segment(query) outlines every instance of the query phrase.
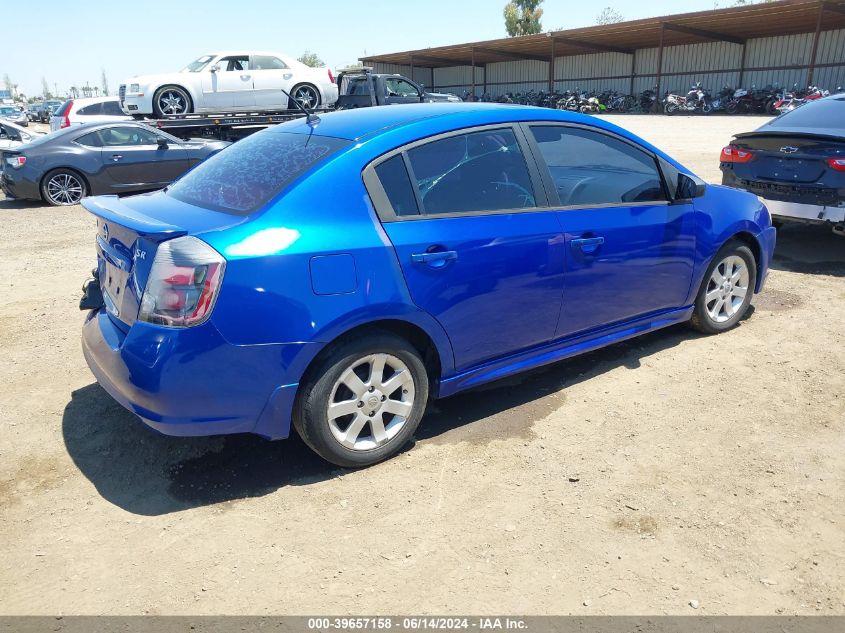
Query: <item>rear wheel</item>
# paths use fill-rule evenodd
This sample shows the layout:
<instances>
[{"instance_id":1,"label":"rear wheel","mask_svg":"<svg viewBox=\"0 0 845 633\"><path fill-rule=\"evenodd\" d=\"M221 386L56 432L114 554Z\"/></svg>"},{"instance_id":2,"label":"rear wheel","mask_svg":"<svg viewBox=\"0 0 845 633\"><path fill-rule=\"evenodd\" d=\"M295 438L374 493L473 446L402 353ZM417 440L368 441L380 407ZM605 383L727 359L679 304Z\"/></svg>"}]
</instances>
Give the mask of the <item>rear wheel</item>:
<instances>
[{"instance_id":1,"label":"rear wheel","mask_svg":"<svg viewBox=\"0 0 845 633\"><path fill-rule=\"evenodd\" d=\"M666 103L664 107L664 110L667 115L674 115L678 110L678 105L674 103Z\"/></svg>"},{"instance_id":2,"label":"rear wheel","mask_svg":"<svg viewBox=\"0 0 845 633\"><path fill-rule=\"evenodd\" d=\"M738 241L731 241L721 248L714 258L706 274L696 299L694 310L690 323L696 329L707 334L719 333L734 327L745 314L751 302L756 278L756 264L753 254L748 246Z\"/></svg>"},{"instance_id":3,"label":"rear wheel","mask_svg":"<svg viewBox=\"0 0 845 633\"><path fill-rule=\"evenodd\" d=\"M320 93L318 89L312 85L308 84L302 84L295 86L290 95L303 106L307 109L312 109L317 108L320 104ZM289 104L289 109L295 109L294 104Z\"/></svg>"},{"instance_id":4,"label":"rear wheel","mask_svg":"<svg viewBox=\"0 0 845 633\"><path fill-rule=\"evenodd\" d=\"M309 373L311 377L303 382L294 413L294 425L301 437L312 449L329 462L345 467L361 467L377 463L398 453L412 436L424 413L429 393L429 383L425 367L417 351L404 339L388 333L379 333L339 345Z\"/></svg>"},{"instance_id":5,"label":"rear wheel","mask_svg":"<svg viewBox=\"0 0 845 633\"><path fill-rule=\"evenodd\" d=\"M42 181L41 190L42 197L50 206L68 206L78 204L87 194L87 186L84 179L75 171L67 169L59 169L49 172Z\"/></svg>"},{"instance_id":6,"label":"rear wheel","mask_svg":"<svg viewBox=\"0 0 845 633\"><path fill-rule=\"evenodd\" d=\"M190 97L186 90L178 86L164 86L156 91L153 100L153 106L154 114L159 118L169 115L178 115L191 113L193 109L193 105Z\"/></svg>"}]
</instances>

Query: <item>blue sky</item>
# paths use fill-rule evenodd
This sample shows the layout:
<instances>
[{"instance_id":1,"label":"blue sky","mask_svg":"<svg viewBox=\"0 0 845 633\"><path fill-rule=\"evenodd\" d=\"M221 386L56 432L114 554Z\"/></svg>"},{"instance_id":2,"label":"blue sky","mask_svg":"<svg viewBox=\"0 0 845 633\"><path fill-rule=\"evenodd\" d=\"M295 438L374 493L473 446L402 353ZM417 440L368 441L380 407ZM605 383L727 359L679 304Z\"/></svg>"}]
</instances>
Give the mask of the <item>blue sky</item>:
<instances>
[{"instance_id":1,"label":"blue sky","mask_svg":"<svg viewBox=\"0 0 845 633\"><path fill-rule=\"evenodd\" d=\"M502 13L506 0L432 0L410 2L398 0L370 0L363 2L332 0L315 1L263 0L176 2L169 0L144 0L140 3L117 0L80 0L70 4L65 0L39 0L37 9L14 21L14 44L0 47L0 77L7 72L25 95L40 94L42 75L63 94L70 85L99 85L101 68L105 68L112 93L123 79L131 75L178 70L201 54L221 49L260 49L278 51L298 56L306 49L316 52L332 68L347 65L365 53L376 54L501 37L505 36ZM603 7L611 6L628 19L714 8L714 0L600 0L596 3L564 0L544 0L544 30L592 25ZM731 0L717 0L721 6L732 4ZM21 6L19 2L1 0L0 5L8 3Z\"/></svg>"}]
</instances>

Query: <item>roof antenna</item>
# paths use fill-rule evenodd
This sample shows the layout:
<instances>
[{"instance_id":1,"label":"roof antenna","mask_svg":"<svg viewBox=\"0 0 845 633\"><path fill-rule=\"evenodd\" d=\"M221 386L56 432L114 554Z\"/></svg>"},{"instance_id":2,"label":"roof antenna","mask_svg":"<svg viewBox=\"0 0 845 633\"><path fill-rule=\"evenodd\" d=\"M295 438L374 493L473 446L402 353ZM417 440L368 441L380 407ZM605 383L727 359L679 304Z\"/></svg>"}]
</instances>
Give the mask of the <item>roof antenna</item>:
<instances>
[{"instance_id":1,"label":"roof antenna","mask_svg":"<svg viewBox=\"0 0 845 633\"><path fill-rule=\"evenodd\" d=\"M320 123L321 119L310 109L305 107L302 103L295 99L285 90L281 88L281 92L285 94L291 103L292 101L296 108L306 114L306 123L313 128Z\"/></svg>"}]
</instances>

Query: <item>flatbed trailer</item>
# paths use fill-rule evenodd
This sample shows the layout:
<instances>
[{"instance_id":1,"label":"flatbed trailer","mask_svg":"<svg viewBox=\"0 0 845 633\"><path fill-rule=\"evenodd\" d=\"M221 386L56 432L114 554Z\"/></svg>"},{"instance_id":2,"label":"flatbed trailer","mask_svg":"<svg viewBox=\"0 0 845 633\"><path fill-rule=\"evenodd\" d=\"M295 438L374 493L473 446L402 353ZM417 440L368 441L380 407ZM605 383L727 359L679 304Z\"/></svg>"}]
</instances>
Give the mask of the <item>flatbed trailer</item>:
<instances>
[{"instance_id":1,"label":"flatbed trailer","mask_svg":"<svg viewBox=\"0 0 845 633\"><path fill-rule=\"evenodd\" d=\"M171 115L161 119L140 119L139 121L180 138L214 138L222 140L235 141L273 125L304 117L304 113L295 110L287 112L208 113L177 115ZM327 108L313 110L315 114L319 115L332 111Z\"/></svg>"}]
</instances>

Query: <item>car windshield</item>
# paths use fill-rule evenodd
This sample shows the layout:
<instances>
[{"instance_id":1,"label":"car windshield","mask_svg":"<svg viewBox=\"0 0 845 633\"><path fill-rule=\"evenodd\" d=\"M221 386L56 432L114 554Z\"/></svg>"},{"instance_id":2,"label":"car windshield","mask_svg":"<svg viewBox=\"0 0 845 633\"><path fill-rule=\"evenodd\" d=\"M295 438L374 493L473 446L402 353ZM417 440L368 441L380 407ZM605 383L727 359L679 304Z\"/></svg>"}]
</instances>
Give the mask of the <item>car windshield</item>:
<instances>
[{"instance_id":1,"label":"car windshield","mask_svg":"<svg viewBox=\"0 0 845 633\"><path fill-rule=\"evenodd\" d=\"M256 210L282 191L287 185L317 164L352 143L348 140L312 135L284 133L274 130L267 130L247 137L207 160L189 172L167 189L167 194L188 204L237 215L246 215Z\"/></svg>"},{"instance_id":2,"label":"car windshield","mask_svg":"<svg viewBox=\"0 0 845 633\"><path fill-rule=\"evenodd\" d=\"M775 119L768 125L772 128L812 128L845 129L845 98L830 98L807 103Z\"/></svg>"},{"instance_id":3,"label":"car windshield","mask_svg":"<svg viewBox=\"0 0 845 633\"><path fill-rule=\"evenodd\" d=\"M187 65L181 72L199 72L213 59L213 55L205 55Z\"/></svg>"},{"instance_id":4,"label":"car windshield","mask_svg":"<svg viewBox=\"0 0 845 633\"><path fill-rule=\"evenodd\" d=\"M14 114L16 115L20 113L20 111L13 107L0 107L0 115L7 115Z\"/></svg>"}]
</instances>

